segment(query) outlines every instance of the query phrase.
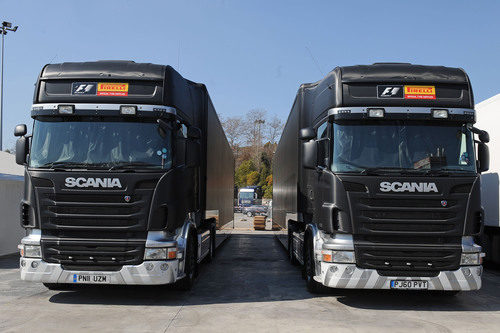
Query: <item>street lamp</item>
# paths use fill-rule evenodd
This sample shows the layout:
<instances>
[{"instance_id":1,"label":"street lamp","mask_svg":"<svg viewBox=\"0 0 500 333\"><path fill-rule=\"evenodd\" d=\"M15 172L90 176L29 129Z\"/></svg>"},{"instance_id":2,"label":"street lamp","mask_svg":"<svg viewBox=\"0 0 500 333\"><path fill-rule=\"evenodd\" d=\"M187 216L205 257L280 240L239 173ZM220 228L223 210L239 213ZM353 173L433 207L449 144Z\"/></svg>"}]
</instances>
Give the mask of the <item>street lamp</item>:
<instances>
[{"instance_id":1,"label":"street lamp","mask_svg":"<svg viewBox=\"0 0 500 333\"><path fill-rule=\"evenodd\" d=\"M1 81L0 96L0 151L4 150L3 149L3 140L2 142L3 134L2 130L3 126L3 86L4 70L3 72L4 64L4 37L8 31L16 32L19 26L12 27L12 23L10 22L3 21L0 30L0 34L2 35L1 56L1 76L0 83Z\"/></svg>"}]
</instances>

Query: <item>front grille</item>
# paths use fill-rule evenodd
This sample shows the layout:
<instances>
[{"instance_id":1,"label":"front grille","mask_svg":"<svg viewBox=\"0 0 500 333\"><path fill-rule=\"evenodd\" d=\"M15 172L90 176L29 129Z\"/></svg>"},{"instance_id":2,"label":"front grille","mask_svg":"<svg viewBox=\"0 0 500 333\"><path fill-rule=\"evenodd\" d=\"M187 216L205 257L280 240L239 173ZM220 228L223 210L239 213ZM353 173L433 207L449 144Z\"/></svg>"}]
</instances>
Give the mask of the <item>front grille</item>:
<instances>
[{"instance_id":1,"label":"front grille","mask_svg":"<svg viewBox=\"0 0 500 333\"><path fill-rule=\"evenodd\" d=\"M53 193L42 191L39 192L40 202L40 211L44 230L82 230L91 228L103 230L125 231L129 230L134 231L146 230L146 225L149 212L149 204L152 193L152 190L138 190L133 194L127 197L123 194L107 193Z\"/></svg>"},{"instance_id":2,"label":"front grille","mask_svg":"<svg viewBox=\"0 0 500 333\"><path fill-rule=\"evenodd\" d=\"M458 269L460 263L461 249L459 245L455 245L428 247L415 246L413 247L401 245L381 246L380 245L375 247L370 244L358 244L355 247L357 265L362 268L379 270L387 272L402 272L408 275L412 272L415 274L422 272L426 274L446 270L454 270Z\"/></svg>"},{"instance_id":3,"label":"front grille","mask_svg":"<svg viewBox=\"0 0 500 333\"><path fill-rule=\"evenodd\" d=\"M136 265L142 263L144 254L145 242L124 242L116 241L114 242L98 240L86 241L64 240L56 240L42 239L42 246L43 258L46 262L67 265L79 265L90 266L95 265L99 266L103 265L108 266L131 265Z\"/></svg>"},{"instance_id":4,"label":"front grille","mask_svg":"<svg viewBox=\"0 0 500 333\"><path fill-rule=\"evenodd\" d=\"M389 198L379 198L353 197L351 202L355 203L353 209L355 223L356 233L365 235L372 234L382 235L383 234L416 234L433 236L442 235L448 236L461 234L463 228L464 210L458 200L449 200L443 203L441 199L419 198L403 198L399 197Z\"/></svg>"}]
</instances>

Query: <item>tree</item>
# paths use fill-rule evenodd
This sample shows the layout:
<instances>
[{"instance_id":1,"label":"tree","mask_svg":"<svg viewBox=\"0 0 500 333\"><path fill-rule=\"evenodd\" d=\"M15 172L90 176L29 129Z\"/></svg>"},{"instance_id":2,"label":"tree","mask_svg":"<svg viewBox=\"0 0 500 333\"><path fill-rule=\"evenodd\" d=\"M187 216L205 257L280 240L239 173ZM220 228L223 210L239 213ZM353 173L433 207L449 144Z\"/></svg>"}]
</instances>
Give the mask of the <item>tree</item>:
<instances>
[{"instance_id":1,"label":"tree","mask_svg":"<svg viewBox=\"0 0 500 333\"><path fill-rule=\"evenodd\" d=\"M231 147L234 151L240 146L242 139L243 125L243 121L241 117L230 117L222 120L222 125L224 129L227 138Z\"/></svg>"},{"instance_id":2,"label":"tree","mask_svg":"<svg viewBox=\"0 0 500 333\"><path fill-rule=\"evenodd\" d=\"M247 175L247 179L246 186L253 186L258 185L260 175L258 171L252 171Z\"/></svg>"},{"instance_id":3,"label":"tree","mask_svg":"<svg viewBox=\"0 0 500 333\"><path fill-rule=\"evenodd\" d=\"M267 131L267 137L268 141L272 144L276 144L281 135L284 125L282 121L275 114L272 119L268 122Z\"/></svg>"},{"instance_id":4,"label":"tree","mask_svg":"<svg viewBox=\"0 0 500 333\"><path fill-rule=\"evenodd\" d=\"M263 188L264 192L263 197L267 199L272 199L273 189L273 177L271 173L266 179L266 185L263 186Z\"/></svg>"},{"instance_id":5,"label":"tree","mask_svg":"<svg viewBox=\"0 0 500 333\"><path fill-rule=\"evenodd\" d=\"M248 175L253 172L257 172L255 165L252 160L247 160L240 164L240 165L236 171L235 174L235 182L236 186L241 187L247 186L248 179Z\"/></svg>"}]
</instances>

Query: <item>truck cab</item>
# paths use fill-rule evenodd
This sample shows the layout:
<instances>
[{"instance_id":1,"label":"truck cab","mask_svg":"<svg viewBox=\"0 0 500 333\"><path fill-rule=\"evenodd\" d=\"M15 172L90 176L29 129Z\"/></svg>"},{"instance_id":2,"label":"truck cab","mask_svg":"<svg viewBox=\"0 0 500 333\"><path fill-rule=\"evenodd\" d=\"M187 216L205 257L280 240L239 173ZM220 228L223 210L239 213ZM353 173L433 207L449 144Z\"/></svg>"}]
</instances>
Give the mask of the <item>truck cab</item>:
<instances>
[{"instance_id":1,"label":"truck cab","mask_svg":"<svg viewBox=\"0 0 500 333\"><path fill-rule=\"evenodd\" d=\"M198 264L204 258L214 256L216 232L232 219L232 170L221 169L214 172L215 158L231 163L232 156L220 124L209 129L206 122L218 122L205 86L187 80L169 66L136 63L129 61L100 61L95 62L52 64L44 67L37 81L31 113L34 122L32 134L28 136L26 125L17 125L15 135L19 137L16 146L16 162L25 166L25 192L21 207L21 224L28 233L19 246L21 254L20 267L22 280L42 282L48 287L56 289L64 285L85 283L116 284L167 284L177 282L183 289L191 288ZM214 191L221 194L218 203L208 197ZM210 145L216 137L221 146ZM207 186L207 179L217 181Z\"/></svg>"},{"instance_id":2,"label":"truck cab","mask_svg":"<svg viewBox=\"0 0 500 333\"><path fill-rule=\"evenodd\" d=\"M481 247L474 242L483 230L483 213L480 195L480 173L487 170L489 165L488 134L474 127L476 117L469 78L462 69L437 66L422 66L407 64L373 64L375 65L338 67L317 83L303 85L299 92L289 119L291 130L285 130L277 150L275 164L274 222L284 227L280 237L288 248L292 262L303 264L309 289L316 290L322 286L337 288L368 289L411 289L448 291L475 290L481 287ZM296 170L280 173L280 168L295 156ZM291 193L288 181L295 171L297 175L296 193Z\"/></svg>"}]
</instances>

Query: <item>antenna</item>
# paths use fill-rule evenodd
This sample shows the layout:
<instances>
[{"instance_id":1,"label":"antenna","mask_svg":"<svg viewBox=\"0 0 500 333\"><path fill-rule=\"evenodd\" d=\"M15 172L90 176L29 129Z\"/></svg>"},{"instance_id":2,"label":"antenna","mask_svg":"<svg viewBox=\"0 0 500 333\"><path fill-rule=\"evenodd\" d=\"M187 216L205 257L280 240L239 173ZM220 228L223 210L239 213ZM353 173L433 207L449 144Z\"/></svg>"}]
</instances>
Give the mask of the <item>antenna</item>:
<instances>
[{"instance_id":1,"label":"antenna","mask_svg":"<svg viewBox=\"0 0 500 333\"><path fill-rule=\"evenodd\" d=\"M57 55L56 53L54 57L52 57L52 59L47 63L51 64L57 57Z\"/></svg>"},{"instance_id":2,"label":"antenna","mask_svg":"<svg viewBox=\"0 0 500 333\"><path fill-rule=\"evenodd\" d=\"M324 76L323 72L318 63L314 57L311 51L310 51L309 47L305 46L305 47L307 50L309 54L316 66L322 76Z\"/></svg>"}]
</instances>

